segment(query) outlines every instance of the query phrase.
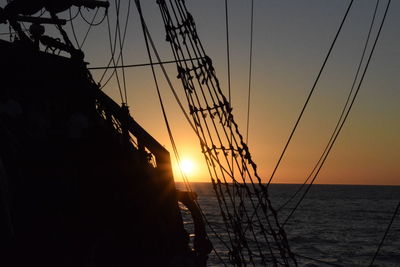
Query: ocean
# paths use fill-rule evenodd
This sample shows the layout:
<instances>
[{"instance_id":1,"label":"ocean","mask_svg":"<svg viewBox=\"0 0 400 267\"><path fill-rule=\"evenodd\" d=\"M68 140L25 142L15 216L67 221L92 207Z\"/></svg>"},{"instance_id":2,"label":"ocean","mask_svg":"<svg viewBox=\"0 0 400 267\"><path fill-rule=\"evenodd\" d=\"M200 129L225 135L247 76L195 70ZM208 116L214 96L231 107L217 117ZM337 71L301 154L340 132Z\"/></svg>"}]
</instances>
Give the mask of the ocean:
<instances>
[{"instance_id":1,"label":"ocean","mask_svg":"<svg viewBox=\"0 0 400 267\"><path fill-rule=\"evenodd\" d=\"M400 186L370 186L348 185L314 185L290 220L286 224L285 229L291 249L297 256L296 258L300 266L369 266L375 252L391 219L400 198ZM374 266L400 266L400 214L398 214L375 261ZM191 187L198 195L198 201L208 220L213 224L221 226L223 222L220 215L217 202L211 183L192 183ZM274 207L278 208L295 192L300 185L288 184L273 184L270 188L270 197ZM216 250L227 260L227 253L219 246L217 241L209 229L209 236ZM183 208L182 214L188 232L193 231L190 216ZM212 251L207 266L224 266ZM280 221L284 221L289 211L293 208L294 204L292 203L278 213ZM183 183L177 183L177 188L184 189ZM312 260L308 258L316 259L320 261Z\"/></svg>"}]
</instances>

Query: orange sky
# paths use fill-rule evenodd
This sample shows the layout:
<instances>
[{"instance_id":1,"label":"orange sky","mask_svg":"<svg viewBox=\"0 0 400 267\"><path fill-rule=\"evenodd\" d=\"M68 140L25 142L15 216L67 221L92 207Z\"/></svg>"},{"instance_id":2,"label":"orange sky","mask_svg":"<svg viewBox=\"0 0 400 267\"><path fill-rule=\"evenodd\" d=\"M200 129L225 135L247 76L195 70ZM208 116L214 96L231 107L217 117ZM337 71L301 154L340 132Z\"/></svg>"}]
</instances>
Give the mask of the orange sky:
<instances>
[{"instance_id":1,"label":"orange sky","mask_svg":"<svg viewBox=\"0 0 400 267\"><path fill-rule=\"evenodd\" d=\"M348 1L323 1L311 0L306 3L293 1L255 1L254 52L249 143L251 154L258 165L261 177L269 177L318 72L346 9ZM316 182L334 184L381 184L400 185L400 74L400 20L400 1L393 1L386 23L362 88L349 118ZM359 60L374 6L374 1L356 1L336 45L298 130L276 175L275 183L302 183L312 168L327 142L342 108ZM230 33L232 82L232 103L234 115L244 134L246 122L249 56L250 1L232 0L230 4ZM133 117L170 151L174 158L149 67L127 69L128 103ZM213 62L223 90L227 94L227 73L225 31L224 1L204 0L200 1L187 1L188 8L192 11L200 37ZM192 181L209 181L198 140L186 122L170 92L159 68L156 68L172 129L181 157L191 159L197 166L195 172L188 177ZM148 62L137 12L132 9L124 52L125 65ZM104 24L93 29L83 48L86 54L86 59L93 66L106 65L110 56L106 28ZM149 29L164 60L172 59L157 6L154 1L143 1L142 5ZM103 89L120 103L115 78ZM176 78L176 66L168 65L167 69L178 91L182 92L182 87ZM77 29L78 40L82 40L88 26L83 23L82 27ZM174 168L177 182L181 179L178 171ZM101 72L97 71L93 73L97 80ZM377 19L381 20L383 3ZM7 32L2 25L1 32Z\"/></svg>"},{"instance_id":2,"label":"orange sky","mask_svg":"<svg viewBox=\"0 0 400 267\"><path fill-rule=\"evenodd\" d=\"M249 142L250 149L259 169L261 177L269 177L315 78L346 8L346 1L325 6L314 1L312 9L300 5L257 3L255 18L253 80ZM399 59L400 35L399 24L400 2L393 6L363 86L351 114L316 183L343 184L400 184L400 167L398 163L400 158L400 126ZM354 6L346 25L297 132L277 173L274 182L283 183L302 183L312 168L329 138L343 105L360 57L373 8L373 3L359 3ZM249 15L249 4L239 1L231 1L231 33L232 93L234 115L244 133L246 124L249 34ZM152 80L148 68L129 70L131 86L129 97L132 114L143 126L172 152L166 132ZM222 0L208 14L207 20L202 20L206 11L203 5L193 2L187 3L196 19L198 31L209 54L212 58L223 89L227 94L225 33ZM199 142L186 122L172 96L159 69L157 69L164 99L174 135L182 158L190 158L198 165L197 171L189 176L190 181L209 181ZM166 60L172 58L157 19L151 20L158 12L154 5L146 4L144 9L147 14L150 30ZM178 91L183 89L176 78L176 68L172 65L168 69ZM146 62L146 55L136 53L133 62ZM144 48L140 42L128 50ZM180 180L179 172L175 169L176 180ZM137 32L138 39L142 41L141 34Z\"/></svg>"},{"instance_id":3,"label":"orange sky","mask_svg":"<svg viewBox=\"0 0 400 267\"><path fill-rule=\"evenodd\" d=\"M313 1L313 9L290 4L258 3L255 20L254 61L249 144L253 157L258 165L261 177L269 177L305 100L346 8L347 2L343 1L328 7ZM400 31L397 26L400 3L393 5L368 73L353 110L316 183L343 184L381 184L400 185L400 167L398 163L400 158L400 93L398 89L399 81L399 63ZM302 183L319 157L336 123L354 75L373 10L373 3L359 3L354 6L346 25L297 132L277 173L274 182L285 183ZM249 18L241 14L249 14L249 4L232 0L231 17L232 97L235 117L244 133L246 124L249 23ZM205 8L195 3L187 5L192 8L200 35L213 60L223 88L227 93L226 70L226 53L223 16L217 17L223 10L222 0L206 21L201 20ZM190 158L198 164L198 171L188 178L193 181L209 181L199 143L174 102L164 81L160 78L163 84L163 93L166 103L173 103L167 107L173 130L182 158ZM169 149L169 141L161 123L154 124L155 114L149 117L148 110L149 103L141 103L143 91L132 93L132 99L139 98L131 104L134 116ZM143 82L138 88L148 88L146 94L154 99L150 106L157 106L153 84L147 79L140 77ZM137 78L143 74L138 69L131 73ZM171 77L175 77L175 67L170 65ZM158 31L154 25L152 29L153 37ZM163 48L163 34L158 45ZM175 80L177 88L181 90L179 82Z\"/></svg>"}]
</instances>

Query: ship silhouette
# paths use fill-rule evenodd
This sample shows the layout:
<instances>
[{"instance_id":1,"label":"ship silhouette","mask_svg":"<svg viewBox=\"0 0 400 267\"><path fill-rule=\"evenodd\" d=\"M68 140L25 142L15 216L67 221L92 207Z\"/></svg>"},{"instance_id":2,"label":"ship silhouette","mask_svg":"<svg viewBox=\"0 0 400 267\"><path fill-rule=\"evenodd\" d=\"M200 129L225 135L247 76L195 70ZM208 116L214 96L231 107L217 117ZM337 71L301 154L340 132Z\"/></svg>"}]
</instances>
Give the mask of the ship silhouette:
<instances>
[{"instance_id":1,"label":"ship silhouette","mask_svg":"<svg viewBox=\"0 0 400 267\"><path fill-rule=\"evenodd\" d=\"M269 187L303 116L350 11L353 1L348 6L318 74L269 179L262 179L247 143L249 127L254 9L254 1L251 1L250 57L247 120L247 133L243 135L232 112L230 89L228 1L225 1L229 97L225 96L211 59L206 52L198 34L194 18L188 10L184 0L154 0L158 7L173 60L162 61L146 23L139 0L115 1L115 17L109 17L109 2L93 0L13 0L0 9L0 23L8 25L10 41L0 40L0 259L1 266L206 266L210 252L221 265L246 266L298 266L297 257L328 265L333 264L292 252L284 227L305 198L329 155L347 119L362 84L381 32L390 4L389 0L379 24L376 19L379 4L377 0L364 48L353 83L330 139L311 173L292 195L277 210L269 198ZM187 192L176 189L172 170L170 153L132 117L128 108L124 68L150 66L167 130L176 159L180 162L179 155L168 120L154 65L161 68L167 84L190 127L198 139L212 185L216 217L208 217L202 210L182 171ZM149 63L126 65L123 61L123 48L131 5L135 5L144 39ZM112 57L107 66L89 68L82 47L91 28L106 23ZM120 105L101 90L115 76L122 97ZM83 41L79 42L72 22L79 16L89 25ZM175 78L179 80L182 91L178 94L164 64L176 64ZM183 205L189 211L193 224L184 224L180 209ZM399 209L399 203L371 263L372 265ZM277 214L291 202L295 202L284 220ZM90 71L104 69L103 77L97 84ZM82 15L81 8L96 11L90 22ZM76 45L63 28L70 21ZM55 26L58 37L46 33L47 25ZM120 9L127 9L125 23L120 18ZM98 10L104 10L104 17L95 23ZM69 20L57 17L69 11ZM375 36L370 34L375 24L379 25ZM104 78L108 70L112 70L108 80ZM121 69L123 82L117 79ZM78 12L72 16L71 6ZM115 33L110 27L115 22Z\"/></svg>"},{"instance_id":2,"label":"ship silhouette","mask_svg":"<svg viewBox=\"0 0 400 267\"><path fill-rule=\"evenodd\" d=\"M1 185L0 246L1 253L0 266L188 266L204 266L211 247L206 238L202 221L199 216L195 249L189 247L189 237L184 228L178 205L178 199L196 212L192 194L176 190L173 178L169 152L161 145L132 118L126 105L119 105L100 90L87 69L83 53L72 46L65 35L63 41L44 35L43 24L54 24L60 27L65 22L57 18L56 13L70 7L72 3L88 7L108 7L108 3L99 1L62 1L55 3L43 1L13 1L1 11L1 22L9 23L19 36L12 42L0 41L0 68L2 79L0 93L0 176ZM43 7L51 13L51 19L31 16ZM32 23L29 32L22 31L20 24L25 21ZM65 52L63 56L52 52L56 50ZM46 46L46 51L39 50L39 44Z\"/></svg>"}]
</instances>

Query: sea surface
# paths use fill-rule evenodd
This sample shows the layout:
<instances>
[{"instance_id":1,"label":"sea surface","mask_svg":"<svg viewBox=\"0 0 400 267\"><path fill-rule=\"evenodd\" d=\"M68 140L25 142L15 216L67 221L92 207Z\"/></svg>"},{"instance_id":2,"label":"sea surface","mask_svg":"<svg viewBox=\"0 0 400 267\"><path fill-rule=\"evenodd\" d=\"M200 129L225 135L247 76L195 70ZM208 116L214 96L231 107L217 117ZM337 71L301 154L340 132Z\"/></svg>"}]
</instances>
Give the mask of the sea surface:
<instances>
[{"instance_id":1,"label":"sea surface","mask_svg":"<svg viewBox=\"0 0 400 267\"><path fill-rule=\"evenodd\" d=\"M400 186L372 186L338 185L314 185L285 227L291 249L297 255L296 259L300 266L369 266L371 261L389 223L400 198ZM400 214L398 214L375 261L374 266L400 266ZM203 211L210 222L216 225L223 223L219 210L217 201L210 183L192 183L191 187L198 195L198 201ZM278 208L295 192L300 185L288 184L273 184L270 188L270 195L273 206ZM209 238L216 244L215 249L227 260L226 251L218 245L216 238L209 229ZM182 212L188 232L193 231L190 216L183 208ZM213 252L210 257L208 266L224 266ZM279 212L280 221L284 220L294 205L293 203ZM178 188L184 189L183 183L177 183ZM224 234L221 229L219 234ZM308 258L316 259L320 261L312 260Z\"/></svg>"}]
</instances>

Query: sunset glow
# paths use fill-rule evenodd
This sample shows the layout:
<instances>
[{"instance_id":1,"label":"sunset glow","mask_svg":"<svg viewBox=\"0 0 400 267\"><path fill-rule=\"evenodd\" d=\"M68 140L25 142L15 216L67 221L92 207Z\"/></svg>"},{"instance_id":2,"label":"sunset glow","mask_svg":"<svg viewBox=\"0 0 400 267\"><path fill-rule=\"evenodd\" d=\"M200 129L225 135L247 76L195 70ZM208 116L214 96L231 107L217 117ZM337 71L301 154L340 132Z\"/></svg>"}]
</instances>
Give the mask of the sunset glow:
<instances>
[{"instance_id":1,"label":"sunset glow","mask_svg":"<svg viewBox=\"0 0 400 267\"><path fill-rule=\"evenodd\" d=\"M192 159L186 158L187 159L183 159L180 164L181 169L185 175L189 175L194 174L195 170L195 165Z\"/></svg>"},{"instance_id":2,"label":"sunset glow","mask_svg":"<svg viewBox=\"0 0 400 267\"><path fill-rule=\"evenodd\" d=\"M313 1L313 9L299 1L277 1L274 5L269 1L257 1L254 17L254 43L250 99L249 92L250 6L247 1L230 1L229 13L232 17L229 36L230 64L231 76L228 72L224 1L186 1L196 22L196 29L216 72L222 91L232 102L233 114L240 132L244 134L249 121L248 145L252 158L257 165L257 172L263 182L268 182L313 85L342 19L348 3L344 1ZM398 71L400 36L399 18L400 1L392 1L389 14L356 101L338 138L315 182L321 184L371 184L400 185L400 145L399 102L400 96ZM325 148L338 120L350 90L368 33L368 28L376 5L374 1L357 1L346 22L301 120L271 183L304 183ZM137 122L171 153L175 181L182 181L180 166L191 182L210 182L209 164L205 160L199 140L170 90L170 84L160 76L160 87L181 161L175 159L159 104L152 75L148 67L140 68L127 68L126 82L129 88L128 95L131 112ZM144 39L136 37L142 35L140 25L130 25L126 39L126 46L132 48L123 56L126 64L148 63L148 55ZM108 34L93 34L85 41L85 61L91 62L91 66L105 66L109 60L109 47L98 44L109 43ZM174 58L170 45L166 40L162 17L153 15L148 26L163 59L169 60ZM176 78L178 74L175 64L164 65L185 111L190 112L181 79ZM115 77L104 85L105 92L118 102L120 98L118 90L119 82ZM160 12L153 1L142 1L146 17ZM101 81L104 69L93 70L94 80ZM103 30L107 33L107 24L98 26L99 33ZM251 108L250 117L246 118L249 98ZM375 39L378 27L375 27L370 39ZM4 23L2 32L8 32L8 27ZM382 18L383 7L378 12ZM122 5L127 10L127 2ZM223 169L230 169L224 164Z\"/></svg>"}]
</instances>

